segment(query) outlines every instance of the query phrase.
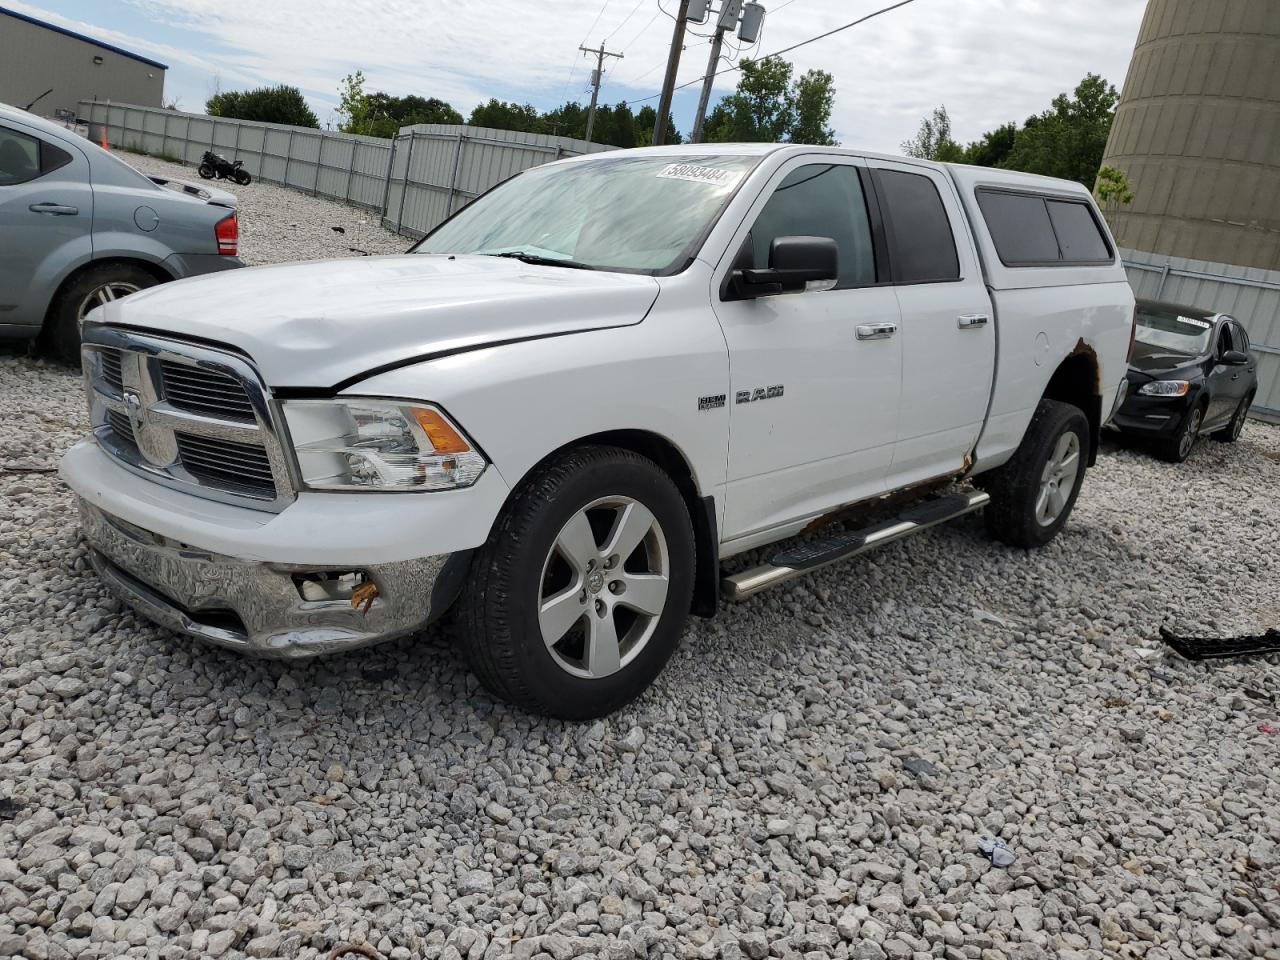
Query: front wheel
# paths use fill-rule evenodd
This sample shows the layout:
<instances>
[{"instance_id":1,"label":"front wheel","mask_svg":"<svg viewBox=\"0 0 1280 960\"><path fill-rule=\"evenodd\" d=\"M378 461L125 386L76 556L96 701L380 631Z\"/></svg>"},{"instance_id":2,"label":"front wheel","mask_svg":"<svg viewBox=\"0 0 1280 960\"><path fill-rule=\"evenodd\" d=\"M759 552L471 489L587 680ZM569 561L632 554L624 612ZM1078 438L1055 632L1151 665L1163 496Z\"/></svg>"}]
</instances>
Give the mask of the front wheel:
<instances>
[{"instance_id":1,"label":"front wheel","mask_svg":"<svg viewBox=\"0 0 1280 960\"><path fill-rule=\"evenodd\" d=\"M197 169L198 175L202 178L207 180L215 178L215 171L213 166L206 162L199 165Z\"/></svg>"},{"instance_id":2,"label":"front wheel","mask_svg":"<svg viewBox=\"0 0 1280 960\"><path fill-rule=\"evenodd\" d=\"M235 182L242 187L251 183L251 176L248 172L241 168L236 168L234 175Z\"/></svg>"},{"instance_id":3,"label":"front wheel","mask_svg":"<svg viewBox=\"0 0 1280 960\"><path fill-rule=\"evenodd\" d=\"M1159 458L1171 463L1181 463L1187 460L1199 438L1205 412L1205 403L1200 403L1187 413L1179 427L1171 437L1160 442L1154 450Z\"/></svg>"},{"instance_id":4,"label":"front wheel","mask_svg":"<svg viewBox=\"0 0 1280 960\"><path fill-rule=\"evenodd\" d=\"M540 468L516 492L472 563L469 580L455 612L460 644L475 674L494 695L533 712L568 720L584 720L606 715L634 699L652 683L675 649L690 608L694 576L694 541L688 508L671 479L651 461L632 452L610 447L584 447Z\"/></svg>"},{"instance_id":5,"label":"front wheel","mask_svg":"<svg viewBox=\"0 0 1280 960\"><path fill-rule=\"evenodd\" d=\"M1089 447L1090 431L1088 420L1078 407L1054 400L1041 400L1020 446L1009 462L976 480L992 497L985 511L985 523L990 536L1007 544L1025 548L1039 547L1049 542L1066 522L1073 508L1084 478L1086 453Z\"/></svg>"}]
</instances>

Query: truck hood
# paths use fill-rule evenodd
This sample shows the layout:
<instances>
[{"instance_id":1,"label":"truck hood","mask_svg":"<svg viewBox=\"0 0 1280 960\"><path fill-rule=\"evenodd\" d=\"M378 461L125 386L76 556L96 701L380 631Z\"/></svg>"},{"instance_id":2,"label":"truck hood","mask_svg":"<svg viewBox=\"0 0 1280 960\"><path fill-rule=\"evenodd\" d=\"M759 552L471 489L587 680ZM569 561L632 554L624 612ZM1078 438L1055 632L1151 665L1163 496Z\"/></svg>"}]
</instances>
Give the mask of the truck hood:
<instances>
[{"instance_id":1,"label":"truck hood","mask_svg":"<svg viewBox=\"0 0 1280 960\"><path fill-rule=\"evenodd\" d=\"M640 323L657 297L660 285L653 277L531 265L515 260L487 256L401 255L263 266L218 273L153 287L97 310L89 320L232 346L249 355L270 387L328 389L355 382L368 373L435 356L509 342Z\"/></svg>"}]
</instances>

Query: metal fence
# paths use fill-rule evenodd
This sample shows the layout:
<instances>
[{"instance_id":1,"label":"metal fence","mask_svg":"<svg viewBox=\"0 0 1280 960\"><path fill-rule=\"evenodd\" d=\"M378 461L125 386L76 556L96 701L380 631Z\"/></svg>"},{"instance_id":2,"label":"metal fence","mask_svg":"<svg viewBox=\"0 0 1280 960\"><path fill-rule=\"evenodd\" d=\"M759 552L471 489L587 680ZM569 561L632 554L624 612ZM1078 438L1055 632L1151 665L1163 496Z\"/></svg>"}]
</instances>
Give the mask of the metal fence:
<instances>
[{"instance_id":1,"label":"metal fence","mask_svg":"<svg viewBox=\"0 0 1280 960\"><path fill-rule=\"evenodd\" d=\"M90 136L97 141L104 131L110 145L197 164L207 149L241 160L253 178L377 211L385 227L410 236L420 236L475 197L521 170L557 159L611 148L573 139L458 125L419 125L403 128L393 140L314 129L206 116L135 105L81 101L80 118L89 124Z\"/></svg>"},{"instance_id":2,"label":"metal fence","mask_svg":"<svg viewBox=\"0 0 1280 960\"><path fill-rule=\"evenodd\" d=\"M1280 272L1157 255L1125 249L1121 251L1131 285L1139 298L1161 300L1226 313L1240 321L1248 332L1252 349L1258 360L1258 391L1251 411L1255 416L1280 422Z\"/></svg>"}]
</instances>

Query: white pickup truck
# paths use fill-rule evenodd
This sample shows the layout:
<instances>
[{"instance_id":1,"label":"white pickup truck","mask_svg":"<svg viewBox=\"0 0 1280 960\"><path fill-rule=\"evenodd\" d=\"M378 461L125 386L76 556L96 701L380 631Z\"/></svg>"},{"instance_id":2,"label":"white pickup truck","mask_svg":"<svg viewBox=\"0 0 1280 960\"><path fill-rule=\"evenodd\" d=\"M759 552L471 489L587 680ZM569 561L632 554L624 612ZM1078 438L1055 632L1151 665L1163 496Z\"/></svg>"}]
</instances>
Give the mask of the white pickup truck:
<instances>
[{"instance_id":1,"label":"white pickup truck","mask_svg":"<svg viewBox=\"0 0 1280 960\"><path fill-rule=\"evenodd\" d=\"M1068 519L1103 426L1122 397L1135 303L1111 238L1087 191L1078 184L1000 171L801 146L701 146L599 154L530 169L492 190L437 228L404 256L260 267L148 289L89 315L83 357L94 433L67 453L61 472L78 496L95 569L113 591L163 626L233 648L286 658L320 654L413 633L451 610L460 646L492 693L531 710L572 719L607 714L645 690L672 653L687 617L982 507L992 536L1022 548L1047 543ZM722 560L782 541L739 569L726 576Z\"/></svg>"}]
</instances>

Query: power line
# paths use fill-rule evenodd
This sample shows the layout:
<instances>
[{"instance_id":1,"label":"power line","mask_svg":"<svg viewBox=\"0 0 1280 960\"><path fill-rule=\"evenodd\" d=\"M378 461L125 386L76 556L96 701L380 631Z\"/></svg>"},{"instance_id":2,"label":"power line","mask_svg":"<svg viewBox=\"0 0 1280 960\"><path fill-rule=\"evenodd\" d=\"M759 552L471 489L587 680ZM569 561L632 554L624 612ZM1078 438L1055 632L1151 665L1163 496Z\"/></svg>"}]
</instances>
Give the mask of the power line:
<instances>
[{"instance_id":1,"label":"power line","mask_svg":"<svg viewBox=\"0 0 1280 960\"><path fill-rule=\"evenodd\" d=\"M637 3L619 25L605 38L605 42L613 38L632 18L635 14L647 0L637 0Z\"/></svg>"},{"instance_id":2,"label":"power line","mask_svg":"<svg viewBox=\"0 0 1280 960\"><path fill-rule=\"evenodd\" d=\"M584 36L579 48L586 43L591 33L599 22L605 11L613 0L605 0L598 12L590 27ZM559 98L562 102L578 66L578 62L576 59L571 66L562 89L562 90Z\"/></svg>"},{"instance_id":3,"label":"power line","mask_svg":"<svg viewBox=\"0 0 1280 960\"><path fill-rule=\"evenodd\" d=\"M900 0L898 2L875 11L863 17L839 27L791 46L770 53L758 59L767 59L785 54L851 28L881 15L909 4L916 0ZM675 89L682 89L703 82L704 77L700 77L679 85ZM733 72L741 69L741 65L735 65L716 72L713 76L719 76L723 74ZM661 94L655 94L650 96L629 101L632 104L644 102L658 98Z\"/></svg>"}]
</instances>

